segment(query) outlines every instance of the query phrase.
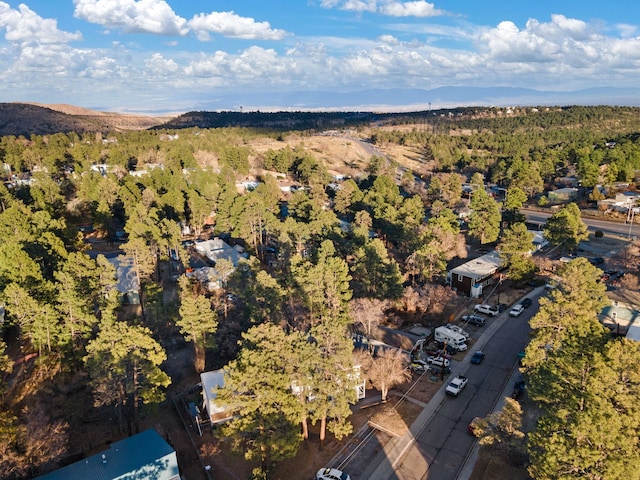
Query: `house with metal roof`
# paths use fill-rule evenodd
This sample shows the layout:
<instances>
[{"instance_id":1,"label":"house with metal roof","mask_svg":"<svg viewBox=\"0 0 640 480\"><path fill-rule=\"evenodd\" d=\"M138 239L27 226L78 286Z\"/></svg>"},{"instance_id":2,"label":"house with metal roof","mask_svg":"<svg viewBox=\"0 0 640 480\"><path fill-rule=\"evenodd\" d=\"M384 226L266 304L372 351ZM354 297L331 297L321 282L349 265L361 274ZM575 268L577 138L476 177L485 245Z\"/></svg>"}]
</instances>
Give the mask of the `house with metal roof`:
<instances>
[{"instance_id":1,"label":"house with metal roof","mask_svg":"<svg viewBox=\"0 0 640 480\"><path fill-rule=\"evenodd\" d=\"M640 341L640 293L626 288L615 287L611 289L608 288L606 294L611 303L603 308L598 316L601 323L605 326L610 329L613 334L621 336L624 335L629 339Z\"/></svg>"},{"instance_id":2,"label":"house with metal roof","mask_svg":"<svg viewBox=\"0 0 640 480\"><path fill-rule=\"evenodd\" d=\"M119 255L114 257L106 257L116 270L116 278L117 282L116 287L122 296L122 302L126 305L140 305L139 284L138 277L135 270L133 257L126 255Z\"/></svg>"},{"instance_id":3,"label":"house with metal roof","mask_svg":"<svg viewBox=\"0 0 640 480\"><path fill-rule=\"evenodd\" d=\"M224 372L223 368L218 370L205 372L201 373L201 382L204 407L208 414L212 425L223 423L232 419L234 414L226 411L215 403L218 389L224 385Z\"/></svg>"},{"instance_id":4,"label":"house with metal roof","mask_svg":"<svg viewBox=\"0 0 640 480\"><path fill-rule=\"evenodd\" d=\"M39 477L35 480L180 480L176 451L152 428L133 436L111 444L109 449Z\"/></svg>"},{"instance_id":5,"label":"house with metal roof","mask_svg":"<svg viewBox=\"0 0 640 480\"><path fill-rule=\"evenodd\" d=\"M484 288L495 283L494 276L503 266L503 261L496 250L482 256L467 262L450 270L447 275L447 280L450 286L461 293L476 298L481 296Z\"/></svg>"}]
</instances>

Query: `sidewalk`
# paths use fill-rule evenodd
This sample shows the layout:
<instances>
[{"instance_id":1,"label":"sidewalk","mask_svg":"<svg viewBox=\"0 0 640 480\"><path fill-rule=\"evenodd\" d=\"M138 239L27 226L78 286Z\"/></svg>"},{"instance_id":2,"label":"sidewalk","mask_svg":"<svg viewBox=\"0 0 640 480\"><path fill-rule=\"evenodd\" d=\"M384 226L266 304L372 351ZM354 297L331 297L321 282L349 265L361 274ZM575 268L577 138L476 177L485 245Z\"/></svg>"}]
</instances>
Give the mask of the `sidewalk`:
<instances>
[{"instance_id":1,"label":"sidewalk","mask_svg":"<svg viewBox=\"0 0 640 480\"><path fill-rule=\"evenodd\" d=\"M445 391L446 381L432 398L411 426L408 432L404 436L391 440L377 456L363 477L372 480L387 480L392 477L395 467L402 459L407 451L427 425L434 414L440 407L446 396ZM470 365L470 359L474 351L482 349L509 318L507 310L493 321L475 343L473 351L469 351L465 357L450 374L452 378L457 375L465 375ZM469 478L474 467L479 448L477 443L467 457L458 478L464 480ZM504 395L509 396L513 384L519 373L516 362L509 378L505 383L502 395L494 407L494 411L501 409L504 402ZM526 296L536 297L543 291L543 287L538 287Z\"/></svg>"}]
</instances>

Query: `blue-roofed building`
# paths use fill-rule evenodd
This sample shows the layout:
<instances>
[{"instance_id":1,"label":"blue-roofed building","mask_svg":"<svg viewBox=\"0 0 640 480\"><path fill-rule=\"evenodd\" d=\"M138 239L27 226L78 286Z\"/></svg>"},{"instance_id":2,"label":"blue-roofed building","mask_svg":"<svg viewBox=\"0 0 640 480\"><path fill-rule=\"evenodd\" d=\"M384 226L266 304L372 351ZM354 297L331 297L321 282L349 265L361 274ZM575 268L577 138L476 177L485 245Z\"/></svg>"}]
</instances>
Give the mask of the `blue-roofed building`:
<instances>
[{"instance_id":1,"label":"blue-roofed building","mask_svg":"<svg viewBox=\"0 0 640 480\"><path fill-rule=\"evenodd\" d=\"M39 480L180 480L176 451L152 428L133 436L111 444L109 449L97 454L37 478Z\"/></svg>"}]
</instances>

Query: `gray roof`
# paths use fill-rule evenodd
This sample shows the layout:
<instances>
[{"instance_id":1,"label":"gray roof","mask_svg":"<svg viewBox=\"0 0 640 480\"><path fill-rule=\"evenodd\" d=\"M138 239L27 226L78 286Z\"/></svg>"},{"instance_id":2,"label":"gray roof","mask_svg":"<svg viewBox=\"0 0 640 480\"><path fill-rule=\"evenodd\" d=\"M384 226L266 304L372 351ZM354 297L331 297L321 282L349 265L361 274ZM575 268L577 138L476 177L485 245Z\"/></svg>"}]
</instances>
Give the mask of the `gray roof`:
<instances>
[{"instance_id":1,"label":"gray roof","mask_svg":"<svg viewBox=\"0 0 640 480\"><path fill-rule=\"evenodd\" d=\"M117 287L118 291L122 293L137 292L139 291L138 279L133 264L134 258L126 255L118 255L120 256L108 258L109 262L115 267L116 271Z\"/></svg>"},{"instance_id":2,"label":"gray roof","mask_svg":"<svg viewBox=\"0 0 640 480\"><path fill-rule=\"evenodd\" d=\"M109 449L40 477L36 480L164 480L179 480L179 473L176 454L173 448L152 428L133 436L111 444Z\"/></svg>"},{"instance_id":3,"label":"gray roof","mask_svg":"<svg viewBox=\"0 0 640 480\"><path fill-rule=\"evenodd\" d=\"M228 260L235 268L244 255L219 238L217 237L213 239L202 241L196 241L195 246L196 251L205 256L214 263L221 259Z\"/></svg>"},{"instance_id":4,"label":"gray roof","mask_svg":"<svg viewBox=\"0 0 640 480\"><path fill-rule=\"evenodd\" d=\"M466 277L477 279L483 278L494 273L502 266L503 262L497 251L492 251L482 256L467 262L449 271L450 275L462 275Z\"/></svg>"}]
</instances>

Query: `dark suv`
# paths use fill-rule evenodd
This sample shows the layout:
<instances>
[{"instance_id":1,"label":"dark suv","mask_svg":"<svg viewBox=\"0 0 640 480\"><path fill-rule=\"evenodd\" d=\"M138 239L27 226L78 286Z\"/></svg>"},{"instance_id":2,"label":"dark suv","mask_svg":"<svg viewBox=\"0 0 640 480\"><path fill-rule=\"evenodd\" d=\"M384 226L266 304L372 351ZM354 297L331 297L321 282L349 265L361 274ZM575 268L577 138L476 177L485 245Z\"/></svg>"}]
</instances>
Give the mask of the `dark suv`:
<instances>
[{"instance_id":1,"label":"dark suv","mask_svg":"<svg viewBox=\"0 0 640 480\"><path fill-rule=\"evenodd\" d=\"M471 314L473 315L466 315L462 316L462 320L467 323L471 325L480 326L484 326L485 322L485 318L481 316L476 314Z\"/></svg>"},{"instance_id":2,"label":"dark suv","mask_svg":"<svg viewBox=\"0 0 640 480\"><path fill-rule=\"evenodd\" d=\"M526 308L532 305L532 300L529 298L525 298L520 302L524 308Z\"/></svg>"}]
</instances>

